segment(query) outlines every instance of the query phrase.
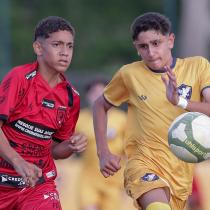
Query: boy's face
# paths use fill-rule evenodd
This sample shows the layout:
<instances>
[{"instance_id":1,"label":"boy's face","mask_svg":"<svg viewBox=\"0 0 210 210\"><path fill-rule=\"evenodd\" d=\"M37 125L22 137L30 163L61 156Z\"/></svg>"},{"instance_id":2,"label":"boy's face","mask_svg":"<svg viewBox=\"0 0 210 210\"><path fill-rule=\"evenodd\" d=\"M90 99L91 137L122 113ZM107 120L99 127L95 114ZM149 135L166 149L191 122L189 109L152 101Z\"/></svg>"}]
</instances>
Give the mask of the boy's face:
<instances>
[{"instance_id":1,"label":"boy's face","mask_svg":"<svg viewBox=\"0 0 210 210\"><path fill-rule=\"evenodd\" d=\"M163 69L163 67L167 65L171 65L172 58L171 51L174 45L174 34L167 35L163 35L159 32L154 30L150 30L148 31L139 33L138 37L137 38L134 42L134 46L136 47L138 53L142 58L147 66L154 70L158 70Z\"/></svg>"},{"instance_id":2,"label":"boy's face","mask_svg":"<svg viewBox=\"0 0 210 210\"><path fill-rule=\"evenodd\" d=\"M39 38L34 44L34 49L38 59L39 63L39 65L43 65L42 66L41 68L45 68L49 71L53 71L58 73L62 73L66 71L68 68L71 62L73 51L74 38L72 34L68 31L59 31L50 34L49 38L45 39Z\"/></svg>"}]
</instances>

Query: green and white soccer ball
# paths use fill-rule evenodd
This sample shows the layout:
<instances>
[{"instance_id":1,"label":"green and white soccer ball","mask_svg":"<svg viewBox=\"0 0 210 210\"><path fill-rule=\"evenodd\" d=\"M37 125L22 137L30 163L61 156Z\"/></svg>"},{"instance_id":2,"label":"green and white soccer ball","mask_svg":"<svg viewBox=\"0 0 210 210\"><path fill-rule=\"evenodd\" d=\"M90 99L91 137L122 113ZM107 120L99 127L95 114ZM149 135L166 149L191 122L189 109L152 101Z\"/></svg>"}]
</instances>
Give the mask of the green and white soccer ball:
<instances>
[{"instance_id":1,"label":"green and white soccer ball","mask_svg":"<svg viewBox=\"0 0 210 210\"><path fill-rule=\"evenodd\" d=\"M180 159L186 162L191 163L197 163L205 160L210 158L210 117L204 114L197 112L187 112L177 117L172 123L168 131L168 140L169 146L172 152Z\"/></svg>"}]
</instances>

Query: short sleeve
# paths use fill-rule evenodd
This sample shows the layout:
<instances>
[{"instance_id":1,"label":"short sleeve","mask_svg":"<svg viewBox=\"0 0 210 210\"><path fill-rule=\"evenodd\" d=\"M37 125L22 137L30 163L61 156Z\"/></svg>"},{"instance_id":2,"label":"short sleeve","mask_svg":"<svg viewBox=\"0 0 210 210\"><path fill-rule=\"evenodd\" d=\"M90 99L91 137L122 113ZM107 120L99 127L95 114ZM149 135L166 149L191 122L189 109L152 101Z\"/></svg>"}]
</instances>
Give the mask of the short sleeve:
<instances>
[{"instance_id":1,"label":"short sleeve","mask_svg":"<svg viewBox=\"0 0 210 210\"><path fill-rule=\"evenodd\" d=\"M206 88L210 88L210 65L207 59L203 58L201 58L200 66L199 70L200 68L199 72L200 70L200 83L201 91L202 91Z\"/></svg>"},{"instance_id":2,"label":"short sleeve","mask_svg":"<svg viewBox=\"0 0 210 210\"><path fill-rule=\"evenodd\" d=\"M109 84L105 87L104 94L105 99L110 103L115 106L120 106L122 103L127 101L129 96L128 91L123 78L123 71L121 70L119 70L113 77Z\"/></svg>"}]
</instances>

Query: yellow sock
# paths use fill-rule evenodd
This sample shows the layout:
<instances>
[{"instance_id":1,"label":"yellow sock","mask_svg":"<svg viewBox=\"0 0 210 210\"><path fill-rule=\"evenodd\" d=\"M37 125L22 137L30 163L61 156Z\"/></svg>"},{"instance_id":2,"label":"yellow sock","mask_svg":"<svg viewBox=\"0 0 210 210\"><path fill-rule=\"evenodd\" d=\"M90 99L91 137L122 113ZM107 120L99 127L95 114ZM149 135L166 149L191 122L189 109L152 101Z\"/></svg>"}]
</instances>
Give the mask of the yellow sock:
<instances>
[{"instance_id":1,"label":"yellow sock","mask_svg":"<svg viewBox=\"0 0 210 210\"><path fill-rule=\"evenodd\" d=\"M166 203L159 202L155 202L150 204L149 204L147 208L145 209L148 210L171 210L170 206Z\"/></svg>"}]
</instances>

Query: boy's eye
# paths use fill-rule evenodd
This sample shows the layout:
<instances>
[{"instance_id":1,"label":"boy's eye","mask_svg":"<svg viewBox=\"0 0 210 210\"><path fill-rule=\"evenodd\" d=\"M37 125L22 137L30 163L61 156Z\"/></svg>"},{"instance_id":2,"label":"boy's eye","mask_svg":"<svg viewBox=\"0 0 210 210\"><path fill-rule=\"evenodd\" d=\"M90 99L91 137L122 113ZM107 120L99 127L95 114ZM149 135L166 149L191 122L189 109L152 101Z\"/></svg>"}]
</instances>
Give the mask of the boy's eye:
<instances>
[{"instance_id":1,"label":"boy's eye","mask_svg":"<svg viewBox=\"0 0 210 210\"><path fill-rule=\"evenodd\" d=\"M147 49L147 45L145 44L141 44L143 45L139 45L139 48L142 49Z\"/></svg>"},{"instance_id":2,"label":"boy's eye","mask_svg":"<svg viewBox=\"0 0 210 210\"><path fill-rule=\"evenodd\" d=\"M153 44L153 46L159 46L160 42L161 41L155 41L151 44Z\"/></svg>"},{"instance_id":3,"label":"boy's eye","mask_svg":"<svg viewBox=\"0 0 210 210\"><path fill-rule=\"evenodd\" d=\"M59 43L53 43L52 46L54 47L58 47L59 45Z\"/></svg>"}]
</instances>

